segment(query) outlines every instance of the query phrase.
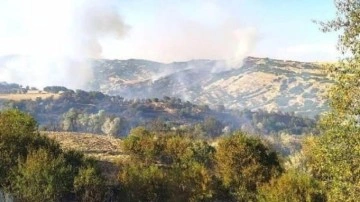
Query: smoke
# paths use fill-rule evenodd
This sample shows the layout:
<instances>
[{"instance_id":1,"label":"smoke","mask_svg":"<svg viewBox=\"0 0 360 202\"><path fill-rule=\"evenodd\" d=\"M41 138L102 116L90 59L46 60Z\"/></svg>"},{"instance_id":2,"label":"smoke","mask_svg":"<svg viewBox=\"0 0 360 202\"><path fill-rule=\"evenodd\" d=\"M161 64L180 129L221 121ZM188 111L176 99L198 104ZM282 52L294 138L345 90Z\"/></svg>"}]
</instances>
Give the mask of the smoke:
<instances>
[{"instance_id":1,"label":"smoke","mask_svg":"<svg viewBox=\"0 0 360 202\"><path fill-rule=\"evenodd\" d=\"M128 29L118 12L118 7L115 0L34 0L30 1L24 0L16 0L12 1L6 1L1 3L0 16L3 20L0 23L5 29L0 31L0 42L2 46L2 52L20 55L27 57L12 57L3 61L0 64L0 80L41 87L48 85L61 85L76 88L82 88L92 77L92 70L88 58L101 58L103 50L102 40L109 38L117 40L126 35Z\"/></svg>"},{"instance_id":2,"label":"smoke","mask_svg":"<svg viewBox=\"0 0 360 202\"><path fill-rule=\"evenodd\" d=\"M239 19L238 14L216 1L196 1L181 1L181 3L168 3L161 1L164 5L159 8L156 13L150 13L146 22L134 23L129 37L125 40L115 43L118 51L113 51L107 55L113 58L119 58L123 59L132 58L139 58L168 63L176 61L185 61L197 59L202 59L225 60L225 64L221 64L213 68L215 72L223 71L241 66L243 59L253 51L259 38L256 27L247 25Z\"/></svg>"},{"instance_id":3,"label":"smoke","mask_svg":"<svg viewBox=\"0 0 360 202\"><path fill-rule=\"evenodd\" d=\"M12 82L40 87L48 85L61 85L73 88L83 88L93 78L91 66L88 62L90 58L98 58L121 59L137 58L169 63L176 61L184 61L196 59L213 59L225 61L212 66L211 72L219 72L240 67L243 59L252 53L258 38L256 28L240 21L235 12L222 4L215 0L209 1L157 1L156 9L142 1L135 3L125 1L109 0L10 0L8 1L0 1L0 55L9 54L26 55L27 57L13 57L8 60L0 62L0 81ZM119 13L124 13L131 25L131 29L124 22ZM173 72L164 72L154 76L153 80Z\"/></svg>"}]
</instances>

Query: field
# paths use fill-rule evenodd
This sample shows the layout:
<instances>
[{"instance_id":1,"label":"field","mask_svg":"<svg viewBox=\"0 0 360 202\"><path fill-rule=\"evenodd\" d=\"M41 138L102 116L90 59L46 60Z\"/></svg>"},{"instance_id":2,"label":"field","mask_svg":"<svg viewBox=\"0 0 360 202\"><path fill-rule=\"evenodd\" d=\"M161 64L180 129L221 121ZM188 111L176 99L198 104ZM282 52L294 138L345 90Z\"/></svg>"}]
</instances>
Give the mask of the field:
<instances>
[{"instance_id":1,"label":"field","mask_svg":"<svg viewBox=\"0 0 360 202\"><path fill-rule=\"evenodd\" d=\"M42 132L40 133L58 142L64 150L74 150L83 152L86 156L95 158L95 159L99 160L99 165L102 172L108 183L113 184L117 184L117 175L119 171L119 167L115 164L126 157L126 154L123 153L121 149L121 140L103 135L89 134L85 133L67 132Z\"/></svg>"},{"instance_id":2,"label":"field","mask_svg":"<svg viewBox=\"0 0 360 202\"><path fill-rule=\"evenodd\" d=\"M103 161L112 162L116 162L126 156L121 149L121 140L103 135L89 134L85 133L67 132L40 132L50 138L55 140L60 143L61 147L65 150L75 150L83 152L86 155L97 159Z\"/></svg>"},{"instance_id":3,"label":"field","mask_svg":"<svg viewBox=\"0 0 360 202\"><path fill-rule=\"evenodd\" d=\"M28 92L30 93L19 94L21 93L5 94L0 94L0 99L11 100L17 101L24 100L35 100L39 98L44 99L52 97L55 99L56 99L61 96L60 95L60 94L49 93L43 92Z\"/></svg>"}]
</instances>

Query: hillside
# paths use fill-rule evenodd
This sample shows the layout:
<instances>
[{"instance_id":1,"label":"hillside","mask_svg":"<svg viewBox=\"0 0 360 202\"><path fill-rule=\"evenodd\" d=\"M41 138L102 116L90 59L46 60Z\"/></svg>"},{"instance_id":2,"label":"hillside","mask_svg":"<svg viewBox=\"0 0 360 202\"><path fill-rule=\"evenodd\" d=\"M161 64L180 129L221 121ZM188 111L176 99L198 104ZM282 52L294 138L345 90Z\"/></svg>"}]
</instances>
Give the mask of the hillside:
<instances>
[{"instance_id":1,"label":"hillside","mask_svg":"<svg viewBox=\"0 0 360 202\"><path fill-rule=\"evenodd\" d=\"M15 108L29 113L35 117L39 124L42 130L82 132L90 133L103 134L110 136L127 136L131 129L138 126L144 126L148 128L160 131L166 129L186 131L187 130L193 131L193 135L215 137L225 132L233 131L239 129L253 133L262 134L267 134L286 133L299 135L305 133L311 133L316 132L314 126L316 120L304 117L300 117L291 113L269 112L261 110L256 111L244 110L230 110L220 106L212 109L205 105L198 105L173 97L168 97L148 99L125 99L119 96L111 96L95 91L89 92L78 90L75 91L67 90L50 97L44 98L39 97L34 100L28 98L23 100L12 100L10 94L3 94L3 100L0 96L0 109ZM26 97L28 94L19 94Z\"/></svg>"},{"instance_id":2,"label":"hillside","mask_svg":"<svg viewBox=\"0 0 360 202\"><path fill-rule=\"evenodd\" d=\"M228 108L237 109L260 109L271 111L294 112L299 115L313 117L327 110L328 106L324 95L331 82L326 76L318 64L301 62L249 57L245 59L241 67L233 69L226 67L225 62L210 60L196 60L166 64L142 60L98 60L93 62L95 79L90 84L91 90L97 90L109 94L122 96L126 98L145 98L170 96L179 98L199 104L207 104L211 106L222 105Z\"/></svg>"}]
</instances>

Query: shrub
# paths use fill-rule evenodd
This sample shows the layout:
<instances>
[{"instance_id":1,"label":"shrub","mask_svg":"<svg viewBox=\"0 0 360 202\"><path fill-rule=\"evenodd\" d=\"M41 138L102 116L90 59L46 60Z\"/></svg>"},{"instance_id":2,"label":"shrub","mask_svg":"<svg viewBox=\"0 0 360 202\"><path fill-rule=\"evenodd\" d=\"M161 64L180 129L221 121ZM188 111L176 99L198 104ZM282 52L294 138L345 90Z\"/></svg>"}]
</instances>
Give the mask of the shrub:
<instances>
[{"instance_id":1,"label":"shrub","mask_svg":"<svg viewBox=\"0 0 360 202\"><path fill-rule=\"evenodd\" d=\"M85 168L80 168L78 175L75 177L74 182L74 187L76 195L79 201L102 201L104 197L105 191L105 182L99 170L98 170L94 167L83 167Z\"/></svg>"},{"instance_id":2,"label":"shrub","mask_svg":"<svg viewBox=\"0 0 360 202\"><path fill-rule=\"evenodd\" d=\"M307 174L295 171L289 171L280 177L272 180L270 183L266 184L260 188L259 201L268 202L288 201L297 202L312 202L314 201L319 202L326 201L326 197L324 192L319 182Z\"/></svg>"},{"instance_id":3,"label":"shrub","mask_svg":"<svg viewBox=\"0 0 360 202\"><path fill-rule=\"evenodd\" d=\"M70 192L72 186L71 171L71 167L67 165L63 156L61 155L56 157L48 153L46 150L41 149L36 151L31 152L27 157L25 163L20 163L19 168L14 179L13 185L16 196L22 200L27 201L40 201L38 202L47 201L55 201L62 197L66 193Z\"/></svg>"},{"instance_id":4,"label":"shrub","mask_svg":"<svg viewBox=\"0 0 360 202\"><path fill-rule=\"evenodd\" d=\"M215 154L217 173L222 182L224 187L228 189L231 195L238 201L252 201L256 199L257 188L264 183L270 181L272 177L279 175L282 171L279 160L275 152L271 151L268 147L263 144L259 138L250 137L241 132L237 132L232 135L219 140L216 153Z\"/></svg>"}]
</instances>

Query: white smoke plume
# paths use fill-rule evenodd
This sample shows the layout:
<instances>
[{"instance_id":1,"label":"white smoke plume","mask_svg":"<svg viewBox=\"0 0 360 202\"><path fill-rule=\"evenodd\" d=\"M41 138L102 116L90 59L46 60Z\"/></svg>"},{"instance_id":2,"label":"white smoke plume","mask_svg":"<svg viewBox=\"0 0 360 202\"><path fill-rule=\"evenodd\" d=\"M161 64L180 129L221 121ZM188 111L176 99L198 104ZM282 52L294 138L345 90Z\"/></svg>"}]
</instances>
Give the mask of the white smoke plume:
<instances>
[{"instance_id":1,"label":"white smoke plume","mask_svg":"<svg viewBox=\"0 0 360 202\"><path fill-rule=\"evenodd\" d=\"M185 0L178 3L162 1L163 4L157 13L151 13L149 22L157 22L155 23L139 23L133 25L129 36L126 40L118 41L116 46L119 51L107 54L112 58L120 58L124 59L131 58L139 58L168 63L176 61L185 61L197 59L206 59L225 60L226 63L214 68L214 72L222 71L221 68L233 68L241 66L242 60L247 56L253 53L254 49L259 38L256 27L250 26L237 17L235 13L215 0L205 1L198 0L190 1ZM189 10L190 7L195 10Z\"/></svg>"},{"instance_id":2,"label":"white smoke plume","mask_svg":"<svg viewBox=\"0 0 360 202\"><path fill-rule=\"evenodd\" d=\"M2 52L17 54L27 57L13 57L4 61L0 62L0 81L12 82L40 87L48 85L62 85L74 88L81 88L93 77L88 58L98 58L102 57L102 45L101 40L109 38L120 39L126 34L128 27L119 15L116 0L13 0L11 1L1 1L0 8L1 15L0 26L5 29L0 29L0 46L2 46ZM6 32L6 28L13 31Z\"/></svg>"}]
</instances>

